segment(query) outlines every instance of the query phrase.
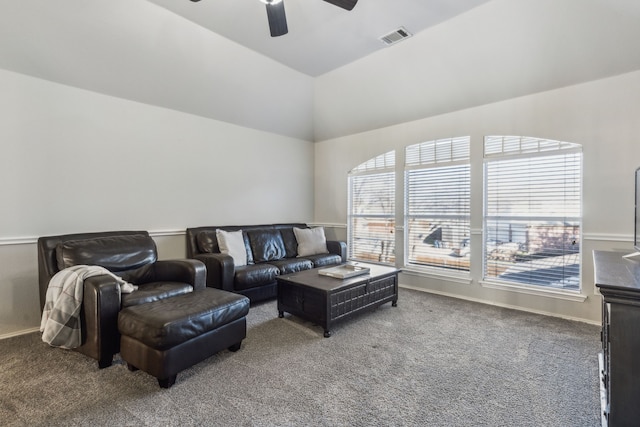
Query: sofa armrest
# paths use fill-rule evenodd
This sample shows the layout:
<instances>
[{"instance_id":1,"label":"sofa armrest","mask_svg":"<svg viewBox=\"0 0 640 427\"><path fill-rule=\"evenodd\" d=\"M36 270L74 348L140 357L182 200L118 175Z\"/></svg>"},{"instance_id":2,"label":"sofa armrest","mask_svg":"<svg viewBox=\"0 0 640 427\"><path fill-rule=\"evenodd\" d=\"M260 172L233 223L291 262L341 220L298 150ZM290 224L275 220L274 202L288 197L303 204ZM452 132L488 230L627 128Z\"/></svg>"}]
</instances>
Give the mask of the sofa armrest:
<instances>
[{"instance_id":1,"label":"sofa armrest","mask_svg":"<svg viewBox=\"0 0 640 427\"><path fill-rule=\"evenodd\" d=\"M339 241L328 241L326 242L329 253L334 254L341 256L343 264L347 261L347 246L345 242Z\"/></svg>"},{"instance_id":2,"label":"sofa armrest","mask_svg":"<svg viewBox=\"0 0 640 427\"><path fill-rule=\"evenodd\" d=\"M234 282L235 268L233 258L229 255L218 253L208 253L204 254L199 254L195 256L195 259L203 262L206 267L206 286L208 287L220 289L228 291L234 291Z\"/></svg>"},{"instance_id":3,"label":"sofa armrest","mask_svg":"<svg viewBox=\"0 0 640 427\"><path fill-rule=\"evenodd\" d=\"M83 344L77 350L89 356L98 360L100 369L111 365L113 356L119 351L120 340L117 325L117 319L120 308L120 294L119 285L111 275L99 275L84 279L83 285L83 308L82 326Z\"/></svg>"},{"instance_id":4,"label":"sofa armrest","mask_svg":"<svg viewBox=\"0 0 640 427\"><path fill-rule=\"evenodd\" d=\"M204 264L200 261L193 259L181 259L179 260L159 260L154 263L154 272L156 280L161 281L173 281L192 284L194 290L206 288L206 276L207 272Z\"/></svg>"}]
</instances>

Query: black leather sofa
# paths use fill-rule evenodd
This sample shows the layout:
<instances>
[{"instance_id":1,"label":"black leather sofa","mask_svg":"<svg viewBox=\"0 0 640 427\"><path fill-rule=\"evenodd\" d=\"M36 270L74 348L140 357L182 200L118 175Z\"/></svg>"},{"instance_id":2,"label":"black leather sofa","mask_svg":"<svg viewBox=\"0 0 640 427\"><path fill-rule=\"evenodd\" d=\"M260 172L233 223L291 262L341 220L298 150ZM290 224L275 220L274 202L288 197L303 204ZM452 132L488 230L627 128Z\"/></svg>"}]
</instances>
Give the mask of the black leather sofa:
<instances>
[{"instance_id":1,"label":"black leather sofa","mask_svg":"<svg viewBox=\"0 0 640 427\"><path fill-rule=\"evenodd\" d=\"M203 262L207 269L207 286L234 292L247 296L253 302L277 297L277 287L276 276L313 268L339 264L346 262L346 243L338 241L326 241L328 253L299 257L297 251L297 242L293 228L309 228L307 224L301 223L231 226L207 226L187 228L186 235L187 256ZM247 266L235 266L233 257L221 253L216 234L217 229L228 231L242 230L247 256ZM272 247L278 247L277 251L281 256L273 255Z\"/></svg>"},{"instance_id":2,"label":"black leather sofa","mask_svg":"<svg viewBox=\"0 0 640 427\"><path fill-rule=\"evenodd\" d=\"M153 240L146 231L114 231L107 232L62 235L40 237L37 241L40 301L42 310L45 304L47 288L52 277L61 270L76 265L96 265L104 267L113 273L138 287L134 293L120 295L119 285L113 277L108 275L100 275L86 278L83 283L83 299L80 318L82 337L82 345L74 349L97 360L100 368L112 365L113 355L120 351L120 334L118 328L118 315L121 309L189 293L196 290L205 288L206 274L205 266L201 262L192 259L174 260L158 260L156 246Z\"/></svg>"}]
</instances>

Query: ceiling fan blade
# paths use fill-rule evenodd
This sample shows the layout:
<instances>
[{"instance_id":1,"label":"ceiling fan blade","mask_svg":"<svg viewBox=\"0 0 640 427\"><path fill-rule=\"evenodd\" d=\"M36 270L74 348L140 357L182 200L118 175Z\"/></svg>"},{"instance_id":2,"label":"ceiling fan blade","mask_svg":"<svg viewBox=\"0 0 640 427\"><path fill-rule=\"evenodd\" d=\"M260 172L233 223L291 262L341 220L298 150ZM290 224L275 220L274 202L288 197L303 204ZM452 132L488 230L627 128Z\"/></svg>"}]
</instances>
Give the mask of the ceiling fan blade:
<instances>
[{"instance_id":1,"label":"ceiling fan blade","mask_svg":"<svg viewBox=\"0 0 640 427\"><path fill-rule=\"evenodd\" d=\"M267 13L270 31L272 37L276 37L281 36L288 33L288 30L284 6L284 1L277 3L270 3L266 4Z\"/></svg>"},{"instance_id":2,"label":"ceiling fan blade","mask_svg":"<svg viewBox=\"0 0 640 427\"><path fill-rule=\"evenodd\" d=\"M352 10L355 6L358 0L323 0L329 3L347 10Z\"/></svg>"}]
</instances>

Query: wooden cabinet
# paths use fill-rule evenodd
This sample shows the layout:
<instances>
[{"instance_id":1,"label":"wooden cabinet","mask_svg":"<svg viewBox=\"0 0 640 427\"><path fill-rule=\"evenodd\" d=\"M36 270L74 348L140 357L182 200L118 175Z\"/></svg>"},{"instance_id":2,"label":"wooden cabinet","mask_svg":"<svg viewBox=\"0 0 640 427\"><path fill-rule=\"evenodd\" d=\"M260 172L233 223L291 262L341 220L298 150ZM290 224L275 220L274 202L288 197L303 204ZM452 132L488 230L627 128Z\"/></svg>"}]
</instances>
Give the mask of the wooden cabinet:
<instances>
[{"instance_id":1,"label":"wooden cabinet","mask_svg":"<svg viewBox=\"0 0 640 427\"><path fill-rule=\"evenodd\" d=\"M595 282L603 297L602 308L602 352L599 357L600 365L602 412L602 424L612 427L640 425L640 258L623 259L625 253L617 252L594 251Z\"/></svg>"}]
</instances>

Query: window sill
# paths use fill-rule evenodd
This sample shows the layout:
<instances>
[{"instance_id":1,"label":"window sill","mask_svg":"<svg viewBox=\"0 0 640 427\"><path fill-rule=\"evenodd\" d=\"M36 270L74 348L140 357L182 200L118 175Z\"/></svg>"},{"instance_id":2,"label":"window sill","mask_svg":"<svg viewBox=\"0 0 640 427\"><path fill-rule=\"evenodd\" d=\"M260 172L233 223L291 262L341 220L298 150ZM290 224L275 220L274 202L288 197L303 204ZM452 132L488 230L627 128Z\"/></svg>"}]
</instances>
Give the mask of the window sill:
<instances>
[{"instance_id":1,"label":"window sill","mask_svg":"<svg viewBox=\"0 0 640 427\"><path fill-rule=\"evenodd\" d=\"M587 298L587 296L582 294L578 291L565 290L548 288L528 286L514 283L501 282L485 280L481 280L480 284L482 287L502 290L526 294L553 298L577 302L584 302Z\"/></svg>"},{"instance_id":2,"label":"window sill","mask_svg":"<svg viewBox=\"0 0 640 427\"><path fill-rule=\"evenodd\" d=\"M401 272L404 274L416 276L434 278L440 280L444 280L457 283L468 285L472 283L472 278L470 274L466 272L444 272L437 269L425 267L419 267L411 265L402 267Z\"/></svg>"}]
</instances>

